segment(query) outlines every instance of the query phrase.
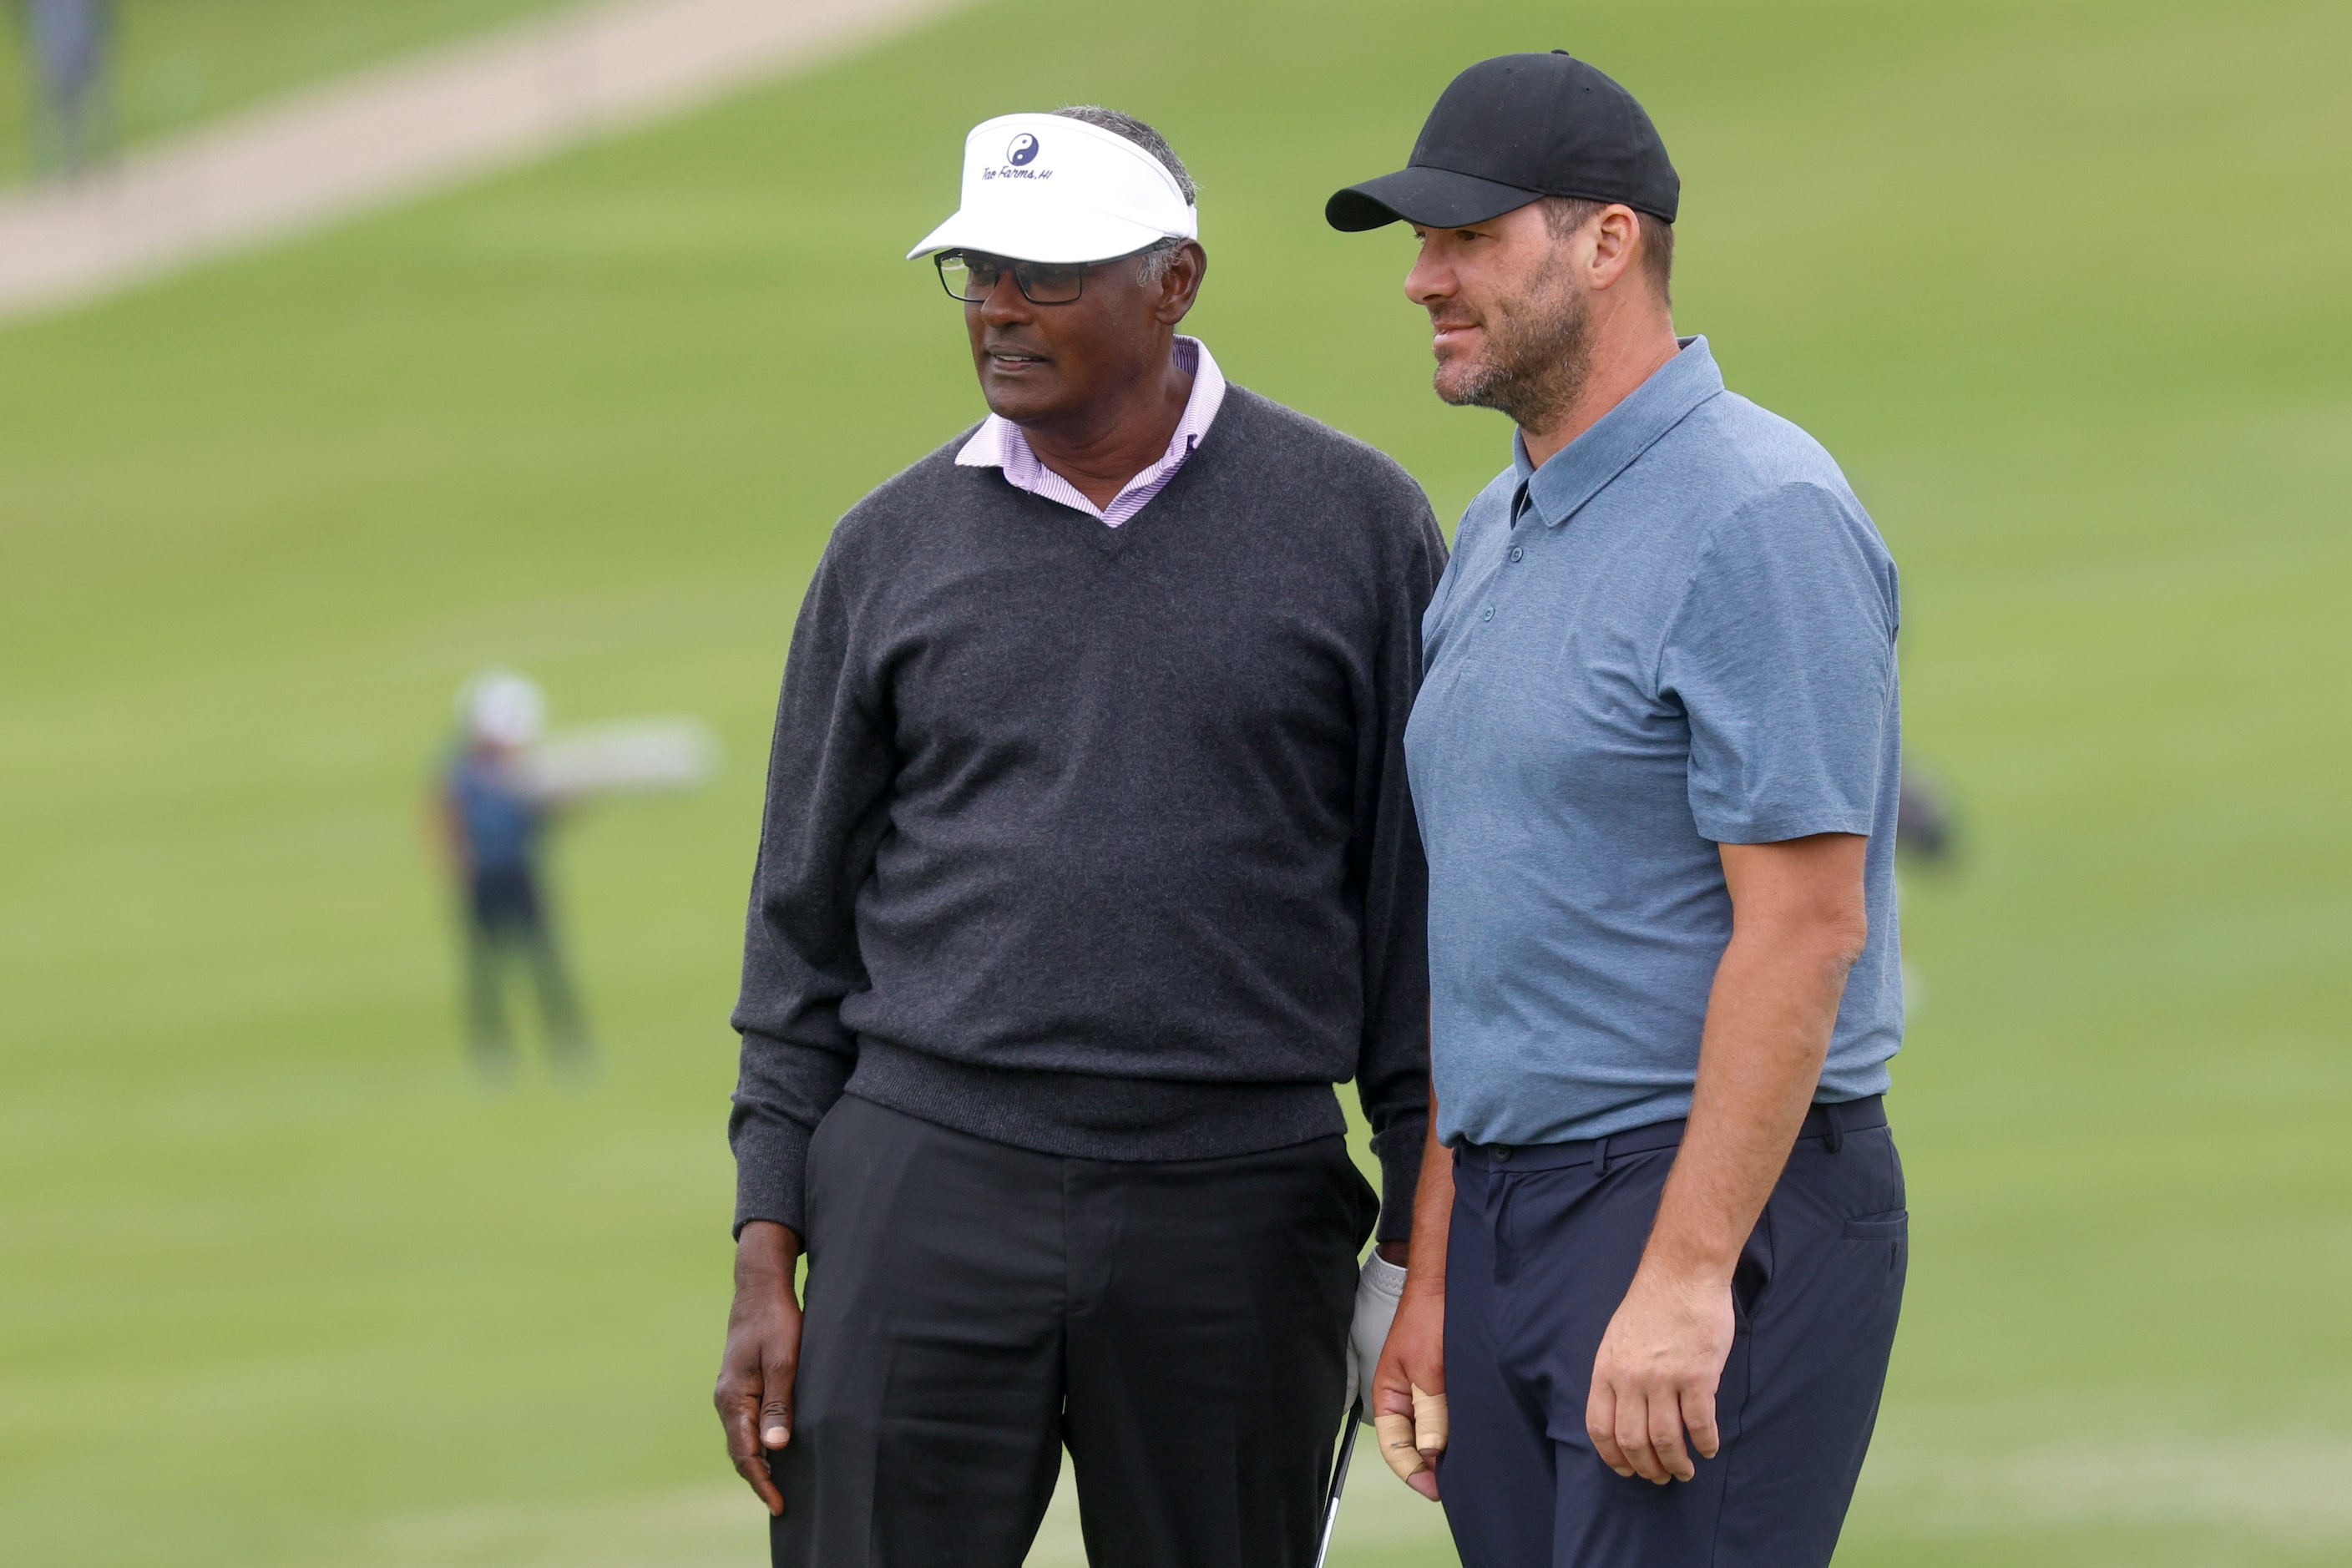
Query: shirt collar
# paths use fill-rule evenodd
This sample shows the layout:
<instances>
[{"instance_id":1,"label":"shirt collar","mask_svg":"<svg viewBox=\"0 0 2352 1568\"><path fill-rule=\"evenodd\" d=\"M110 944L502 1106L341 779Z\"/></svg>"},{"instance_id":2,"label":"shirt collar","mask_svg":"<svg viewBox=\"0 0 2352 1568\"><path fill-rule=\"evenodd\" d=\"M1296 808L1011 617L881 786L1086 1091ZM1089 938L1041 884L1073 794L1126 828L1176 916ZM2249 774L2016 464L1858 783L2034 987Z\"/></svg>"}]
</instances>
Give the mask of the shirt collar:
<instances>
[{"instance_id":1,"label":"shirt collar","mask_svg":"<svg viewBox=\"0 0 2352 1568\"><path fill-rule=\"evenodd\" d=\"M1531 463L1520 433L1513 432L1513 459L1518 486L1514 503L1514 519L1530 508L1549 526L1562 525L1661 437L1697 407L1724 390L1724 380L1703 335L1679 340L1682 350L1598 421L1538 468Z\"/></svg>"},{"instance_id":2,"label":"shirt collar","mask_svg":"<svg viewBox=\"0 0 2352 1568\"><path fill-rule=\"evenodd\" d=\"M1222 404L1227 385L1215 361L1201 340L1179 334L1173 339L1176 363L1192 374L1193 380L1187 405L1173 433L1166 458L1183 457L1204 437ZM1008 468L1035 462L1033 451L1018 426L992 413L956 455L956 466Z\"/></svg>"}]
</instances>

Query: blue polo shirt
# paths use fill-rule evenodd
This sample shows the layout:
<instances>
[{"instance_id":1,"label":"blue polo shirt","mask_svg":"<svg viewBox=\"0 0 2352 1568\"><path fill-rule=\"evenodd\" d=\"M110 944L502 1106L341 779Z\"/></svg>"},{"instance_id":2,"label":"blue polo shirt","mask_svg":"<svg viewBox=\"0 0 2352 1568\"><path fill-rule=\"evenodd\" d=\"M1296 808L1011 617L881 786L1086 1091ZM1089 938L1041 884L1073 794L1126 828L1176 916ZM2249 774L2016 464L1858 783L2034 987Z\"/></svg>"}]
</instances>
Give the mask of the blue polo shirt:
<instances>
[{"instance_id":1,"label":"blue polo shirt","mask_svg":"<svg viewBox=\"0 0 2352 1568\"><path fill-rule=\"evenodd\" d=\"M1834 833L1865 835L1868 943L1848 983L1816 1099L1836 1101L1885 1091L1903 1026L1893 862L1900 753L1896 570L1874 525L1826 451L1801 429L1728 391L1700 337L1538 470L1515 438L1515 463L1471 503L1423 625L1425 679L1405 737L1411 784L1429 865L1434 1077L1444 1141L1527 1145L1594 1137L1687 1114L1712 978L1730 932L1731 907L1717 847Z\"/></svg>"}]
</instances>

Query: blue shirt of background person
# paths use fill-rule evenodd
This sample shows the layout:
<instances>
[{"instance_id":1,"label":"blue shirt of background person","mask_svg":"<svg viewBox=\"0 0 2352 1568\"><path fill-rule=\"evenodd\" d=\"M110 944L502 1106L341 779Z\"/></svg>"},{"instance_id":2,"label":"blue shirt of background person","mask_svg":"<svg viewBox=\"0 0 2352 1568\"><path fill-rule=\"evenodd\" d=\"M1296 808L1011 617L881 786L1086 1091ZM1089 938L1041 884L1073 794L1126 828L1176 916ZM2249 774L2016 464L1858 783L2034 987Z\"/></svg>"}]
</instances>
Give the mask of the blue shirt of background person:
<instances>
[{"instance_id":1,"label":"blue shirt of background person","mask_svg":"<svg viewBox=\"0 0 2352 1568\"><path fill-rule=\"evenodd\" d=\"M528 869L532 862L545 817L543 807L526 794L512 757L498 747L478 746L460 752L450 768L448 797L470 870L478 877L486 873Z\"/></svg>"},{"instance_id":2,"label":"blue shirt of background person","mask_svg":"<svg viewBox=\"0 0 2352 1568\"><path fill-rule=\"evenodd\" d=\"M1815 1098L1840 1101L1885 1092L1904 1023L1894 871L1901 741L1895 644L1900 608L1895 563L1832 458L1803 430L1729 391L1701 337L1538 470L1515 437L1516 462L1471 503L1423 626L1425 680L1406 736L1411 784L1429 860L1435 1090L1443 1141L1527 1146L1599 1137L1688 1113L1712 981L1730 934L1732 911L1717 844L1768 844L1824 833L1866 836L1867 946L1851 973Z\"/></svg>"}]
</instances>

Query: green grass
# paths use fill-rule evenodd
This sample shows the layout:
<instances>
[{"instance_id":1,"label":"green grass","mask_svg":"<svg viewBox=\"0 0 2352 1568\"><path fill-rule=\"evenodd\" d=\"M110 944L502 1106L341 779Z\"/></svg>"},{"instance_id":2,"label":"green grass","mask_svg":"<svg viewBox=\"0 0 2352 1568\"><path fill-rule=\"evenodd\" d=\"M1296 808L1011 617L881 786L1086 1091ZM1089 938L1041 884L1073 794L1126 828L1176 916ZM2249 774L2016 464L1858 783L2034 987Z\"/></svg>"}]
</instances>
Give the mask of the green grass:
<instances>
[{"instance_id":1,"label":"green grass","mask_svg":"<svg viewBox=\"0 0 2352 1568\"><path fill-rule=\"evenodd\" d=\"M1450 71L1486 52L1565 43L1622 76L1650 103L1686 176L1678 317L1710 336L1734 385L1810 426L1843 460L1903 563L1909 734L1966 805L1969 856L1958 875L1909 886L1906 937L1927 989L1896 1081L1916 1225L1912 1292L1878 1446L1840 1561L1850 1568L2303 1565L2352 1562L2352 837L2342 825L2352 578L2351 210L2340 4L1678 3L1567 16L1552 6L1206 3L1187 14L1048 0L982 9L859 60L525 174L0 336L0 1557L12 1563L239 1568L666 1567L755 1560L758 1520L734 1504L704 1401L726 1295L728 1009L772 690L802 584L838 510L976 413L951 309L899 251L946 209L964 127L1007 107L1100 99L1158 120L1197 169L1214 267L1197 323L1232 375L1388 447L1452 514L1504 458L1501 422L1433 403L1399 235L1333 236L1318 214L1334 184L1394 165ZM594 812L562 846L570 918L609 1063L593 1089L480 1095L458 1068L442 896L421 847L418 793L455 683L492 658L541 675L563 719L688 710L722 729L730 765L702 796ZM1355 1487L1349 1568L1445 1563L1431 1521L1372 1465Z\"/></svg>"},{"instance_id":2,"label":"green grass","mask_svg":"<svg viewBox=\"0 0 2352 1568\"><path fill-rule=\"evenodd\" d=\"M111 99L119 140L125 146L144 142L329 77L510 20L568 0L115 0L117 49ZM31 165L31 82L19 0L0 0L0 184L23 177Z\"/></svg>"}]
</instances>

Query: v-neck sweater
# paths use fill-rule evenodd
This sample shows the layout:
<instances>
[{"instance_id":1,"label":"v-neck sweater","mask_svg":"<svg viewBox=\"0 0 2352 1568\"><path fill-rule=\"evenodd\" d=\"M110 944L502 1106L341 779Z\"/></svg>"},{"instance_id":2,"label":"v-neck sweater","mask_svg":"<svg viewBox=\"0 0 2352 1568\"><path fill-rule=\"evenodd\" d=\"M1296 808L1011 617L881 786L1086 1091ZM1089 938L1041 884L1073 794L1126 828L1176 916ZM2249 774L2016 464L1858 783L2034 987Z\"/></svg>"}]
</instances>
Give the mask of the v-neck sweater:
<instances>
[{"instance_id":1,"label":"v-neck sweater","mask_svg":"<svg viewBox=\"0 0 2352 1568\"><path fill-rule=\"evenodd\" d=\"M743 1047L730 1133L740 1168L736 1223L771 1219L807 1234L804 1173L810 1135L842 1093L1016 1147L1086 1159L1176 1162L1257 1152L1343 1131L1333 1085L1354 1080L1384 1173L1383 1240L1405 1237L1425 1125L1427 1052L1426 884L1401 748L1421 666L1420 624L1446 550L1423 491L1391 459L1296 412L1234 385L1202 444L1149 505L1117 531L955 459L970 430L875 489L837 525L802 605L782 682L734 1024Z\"/></svg>"}]
</instances>

